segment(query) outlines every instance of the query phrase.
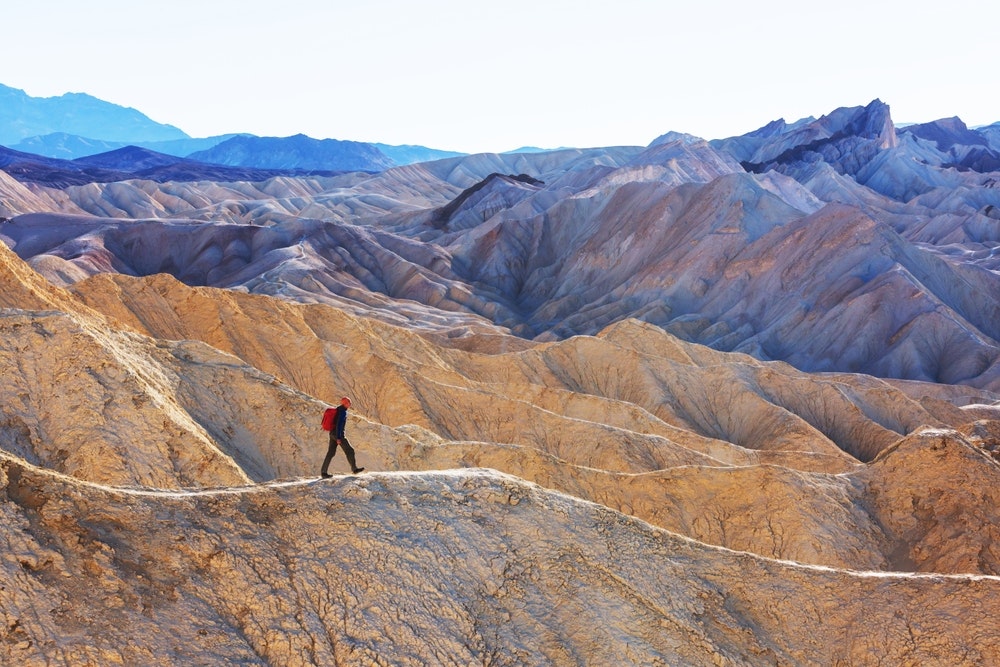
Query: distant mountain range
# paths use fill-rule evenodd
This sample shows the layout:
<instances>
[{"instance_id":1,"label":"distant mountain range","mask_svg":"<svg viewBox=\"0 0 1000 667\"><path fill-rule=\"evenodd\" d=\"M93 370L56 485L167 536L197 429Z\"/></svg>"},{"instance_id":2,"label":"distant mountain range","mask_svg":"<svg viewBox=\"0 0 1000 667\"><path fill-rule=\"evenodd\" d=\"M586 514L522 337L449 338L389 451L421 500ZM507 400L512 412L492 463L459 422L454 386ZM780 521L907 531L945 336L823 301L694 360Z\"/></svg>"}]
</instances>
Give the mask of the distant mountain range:
<instances>
[{"instance_id":1,"label":"distant mountain range","mask_svg":"<svg viewBox=\"0 0 1000 667\"><path fill-rule=\"evenodd\" d=\"M8 147L14 150L49 157L70 160L99 154L132 145L179 157L185 157L195 152L207 150L239 134L228 134L204 138L191 138L162 141L145 141L123 142L99 140L62 132L55 132L46 135L30 137Z\"/></svg>"},{"instance_id":2,"label":"distant mountain range","mask_svg":"<svg viewBox=\"0 0 1000 667\"><path fill-rule=\"evenodd\" d=\"M332 175L340 172L326 170L270 169L212 164L165 154L130 145L104 153L71 160L44 157L12 150L0 146L0 169L23 182L60 188L91 183L109 183L134 179L150 180L158 182L219 181L259 181L279 176Z\"/></svg>"},{"instance_id":3,"label":"distant mountain range","mask_svg":"<svg viewBox=\"0 0 1000 667\"><path fill-rule=\"evenodd\" d=\"M193 138L175 127L155 122L136 110L109 103L84 94L71 94L50 98L35 98L17 89L0 84L0 144L19 152L51 158L73 160L116 150L131 145L149 149L155 152L219 165L256 169L291 171L378 171L389 167L464 155L460 153L410 145L397 146L330 139L314 139L301 134L282 138L233 133L204 138Z\"/></svg>"},{"instance_id":4,"label":"distant mountain range","mask_svg":"<svg viewBox=\"0 0 1000 667\"><path fill-rule=\"evenodd\" d=\"M316 140L301 134L286 138L236 136L206 150L193 153L189 157L197 161L236 166L243 166L260 168L299 169L323 169L333 164L346 171L379 171L395 166L395 162L373 145L360 142L332 140Z\"/></svg>"},{"instance_id":5,"label":"distant mountain range","mask_svg":"<svg viewBox=\"0 0 1000 667\"><path fill-rule=\"evenodd\" d=\"M106 102L86 94L68 93L58 97L40 98L29 96L23 91L0 84L0 145L13 146L28 138L59 132L111 142L127 143L189 139L188 135L176 127L155 122L137 110Z\"/></svg>"}]
</instances>

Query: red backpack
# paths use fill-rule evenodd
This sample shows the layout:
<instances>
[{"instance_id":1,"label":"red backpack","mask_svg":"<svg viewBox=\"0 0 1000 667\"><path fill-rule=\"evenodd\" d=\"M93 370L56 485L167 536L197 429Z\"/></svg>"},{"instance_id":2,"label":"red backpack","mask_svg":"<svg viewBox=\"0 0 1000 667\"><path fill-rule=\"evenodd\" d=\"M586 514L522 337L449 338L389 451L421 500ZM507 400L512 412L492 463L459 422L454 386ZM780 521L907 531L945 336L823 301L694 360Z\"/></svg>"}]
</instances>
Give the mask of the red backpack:
<instances>
[{"instance_id":1,"label":"red backpack","mask_svg":"<svg viewBox=\"0 0 1000 667\"><path fill-rule=\"evenodd\" d=\"M336 416L336 408L329 407L323 412L322 425L323 430L327 431L331 431L333 429L335 414Z\"/></svg>"}]
</instances>

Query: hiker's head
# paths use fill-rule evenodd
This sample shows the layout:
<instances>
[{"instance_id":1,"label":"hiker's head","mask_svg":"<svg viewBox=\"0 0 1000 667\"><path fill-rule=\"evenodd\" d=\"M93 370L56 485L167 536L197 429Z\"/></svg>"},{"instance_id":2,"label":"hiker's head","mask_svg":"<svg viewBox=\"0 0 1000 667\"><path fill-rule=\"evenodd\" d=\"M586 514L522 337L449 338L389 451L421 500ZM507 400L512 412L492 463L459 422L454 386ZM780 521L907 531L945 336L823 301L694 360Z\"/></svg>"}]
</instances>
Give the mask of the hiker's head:
<instances>
[{"instance_id":1,"label":"hiker's head","mask_svg":"<svg viewBox=\"0 0 1000 667\"><path fill-rule=\"evenodd\" d=\"M350 408L351 406L351 400L347 397L342 397L341 400L341 405L342 405L346 408Z\"/></svg>"}]
</instances>

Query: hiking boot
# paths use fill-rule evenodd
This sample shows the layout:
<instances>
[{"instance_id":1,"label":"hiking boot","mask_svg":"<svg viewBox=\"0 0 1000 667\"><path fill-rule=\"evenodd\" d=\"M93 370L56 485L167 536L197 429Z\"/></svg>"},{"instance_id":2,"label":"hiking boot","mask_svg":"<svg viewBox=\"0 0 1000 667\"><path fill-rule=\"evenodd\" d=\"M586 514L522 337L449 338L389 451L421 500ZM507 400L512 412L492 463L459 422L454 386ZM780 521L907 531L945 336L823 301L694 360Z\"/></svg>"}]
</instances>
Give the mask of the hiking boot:
<instances>
[{"instance_id":1,"label":"hiking boot","mask_svg":"<svg viewBox=\"0 0 1000 667\"><path fill-rule=\"evenodd\" d=\"M332 476L331 474L325 473L321 473L321 478L325 479L327 478L331 478Z\"/></svg>"},{"instance_id":2,"label":"hiking boot","mask_svg":"<svg viewBox=\"0 0 1000 667\"><path fill-rule=\"evenodd\" d=\"M359 468L357 468L353 470L353 474L357 474L364 471L366 469L363 467Z\"/></svg>"}]
</instances>

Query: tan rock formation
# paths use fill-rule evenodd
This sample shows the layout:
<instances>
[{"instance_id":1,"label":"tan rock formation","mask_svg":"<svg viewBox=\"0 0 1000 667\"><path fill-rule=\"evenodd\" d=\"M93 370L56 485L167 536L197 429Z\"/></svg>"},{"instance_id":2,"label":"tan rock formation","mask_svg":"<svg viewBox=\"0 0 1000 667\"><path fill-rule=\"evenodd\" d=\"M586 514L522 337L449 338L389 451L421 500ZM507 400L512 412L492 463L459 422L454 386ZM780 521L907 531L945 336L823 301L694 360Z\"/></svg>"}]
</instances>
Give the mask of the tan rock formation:
<instances>
[{"instance_id":1,"label":"tan rock formation","mask_svg":"<svg viewBox=\"0 0 1000 667\"><path fill-rule=\"evenodd\" d=\"M872 515L884 529L890 541L888 554L891 569L933 572L979 572L1000 575L1000 529L996 509L1000 500L1000 466L986 447L996 448L998 441L995 435L972 443L951 430L923 429L899 441L884 452L866 469L857 475L867 483L866 495ZM997 433L1000 422L980 423L980 428Z\"/></svg>"},{"instance_id":2,"label":"tan rock formation","mask_svg":"<svg viewBox=\"0 0 1000 667\"><path fill-rule=\"evenodd\" d=\"M870 664L981 665L1000 661L1000 636L990 623L967 623L968 618L989 619L999 611L998 579L993 577L886 575L801 566L707 546L657 529L624 515L491 472L473 470L419 475L379 474L322 482L277 483L226 490L172 493L103 489L34 468L0 456L0 484L7 548L0 564L9 585L0 590L4 620L0 657L6 664L158 663L375 664Z\"/></svg>"},{"instance_id":3,"label":"tan rock formation","mask_svg":"<svg viewBox=\"0 0 1000 667\"><path fill-rule=\"evenodd\" d=\"M680 341L650 325L631 321L610 327L598 337L578 337L559 343L530 345L513 337L491 336L487 354L447 346L447 339L425 336L321 306L303 306L240 293L187 287L164 275L140 279L102 274L73 287L83 301L142 332L159 338L200 340L232 354L311 395L335 400L345 388L357 399L361 413L386 425L418 424L448 438L522 444L542 449L585 466L596 460L567 455L609 427L660 436L725 463L768 462L841 472L858 460L868 460L903 435L924 424L959 425L971 420L961 411L930 413L918 400L937 396L939 389L926 384L908 394L887 383L861 375L815 376L801 373L782 363L761 363L748 356L721 353ZM657 470L664 462L653 460L630 471ZM991 402L992 394L980 393L982 402ZM550 420L561 421L558 429L546 426ZM596 467L616 469L610 460Z\"/></svg>"},{"instance_id":4,"label":"tan rock formation","mask_svg":"<svg viewBox=\"0 0 1000 667\"><path fill-rule=\"evenodd\" d=\"M185 286L168 277L97 276L74 287L85 302L143 333L190 342L147 344L132 336L131 343L173 381L156 395L169 397L204 441L187 459L198 461L208 446L256 480L314 474L324 447L324 434L316 429L320 406L306 395L322 395L333 401L346 386L358 405L353 427L359 434L361 464L378 469L428 470L458 466L488 466L618 509L705 542L803 562L864 569L899 567L882 526L863 511L869 500L847 473L861 470L861 461L849 451L870 457L922 424L959 425L971 419L955 407L947 423L896 388L864 376L835 376L828 381L740 355L725 354L681 342L648 325L624 322L594 339L582 338L505 353L481 354L441 346L403 329L349 316L325 306L303 306L251 295ZM198 475L163 465L177 480L161 479L155 485L218 485L228 478L211 469ZM127 437L144 444L157 441L140 427L151 420L141 415ZM151 463L144 477L118 477L118 483L149 484ZM249 365L196 344L194 338L240 358ZM57 456L39 457L60 471ZM283 387L284 382L305 393L301 396Z\"/></svg>"}]
</instances>

